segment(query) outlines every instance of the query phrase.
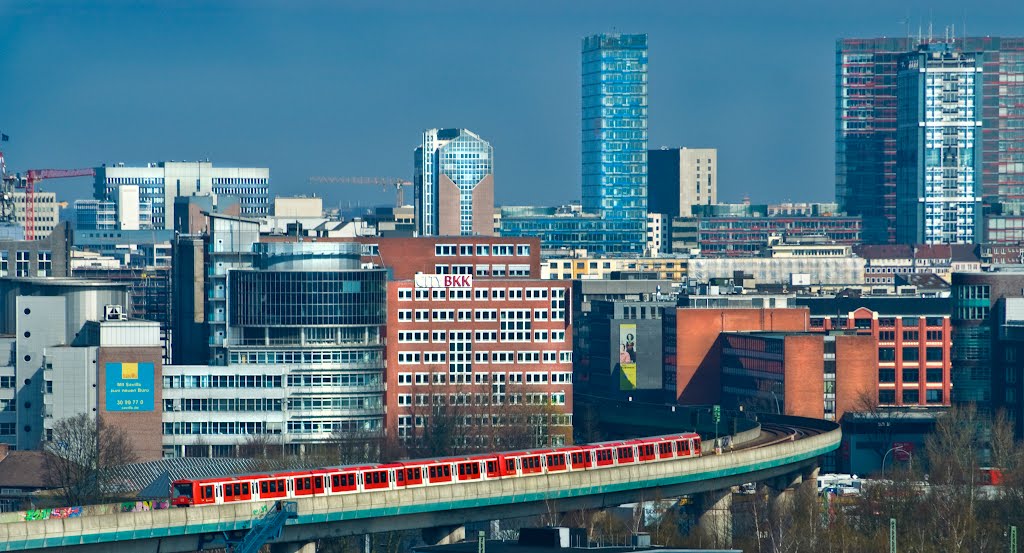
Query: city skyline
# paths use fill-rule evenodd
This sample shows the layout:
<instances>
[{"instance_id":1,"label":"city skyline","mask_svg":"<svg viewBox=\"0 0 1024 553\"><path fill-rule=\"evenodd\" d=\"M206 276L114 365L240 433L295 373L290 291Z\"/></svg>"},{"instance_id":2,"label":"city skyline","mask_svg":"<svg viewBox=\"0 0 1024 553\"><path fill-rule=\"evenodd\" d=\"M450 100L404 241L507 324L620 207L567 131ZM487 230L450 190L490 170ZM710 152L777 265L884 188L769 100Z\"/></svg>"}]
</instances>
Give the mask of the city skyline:
<instances>
[{"instance_id":1,"label":"city skyline","mask_svg":"<svg viewBox=\"0 0 1024 553\"><path fill-rule=\"evenodd\" d=\"M424 128L443 126L472 128L488 138L503 155L495 171L497 204L559 203L580 199L578 44L581 37L603 32L640 32L649 34L650 146L718 147L725 160L720 178L721 201L832 200L833 191L834 40L845 36L897 36L929 20L940 37L946 22L967 23L968 34L1012 34L1017 4L995 2L979 5L968 15L960 5L913 3L896 7L880 4L855 16L838 10L810 10L808 1L783 6L687 6L685 13L672 3L654 3L637 10L606 3L573 3L557 6L472 6L443 2L427 7L399 4L342 7L308 3L291 11L264 3L247 10L233 4L168 8L87 4L61 11L11 3L0 5L5 52L0 71L35 86L7 88L6 110L0 129L12 139L3 145L10 169L91 166L107 163L209 158L219 165L270 166L272 192L280 194L321 193L332 203L332 189L315 189L305 182L309 175L386 175L409 178L408 158ZM462 52L443 66L414 63L412 52L425 43L445 49L429 22L442 20L458 28ZM45 184L63 200L88 196L87 186L77 181ZM799 53L795 56L757 56L753 53L781 49ZM787 140L762 140L767 131L781 133ZM801 86L750 86L756 83L796 83ZM517 48L501 47L515 37ZM457 80L453 95L443 92Z\"/></svg>"}]
</instances>

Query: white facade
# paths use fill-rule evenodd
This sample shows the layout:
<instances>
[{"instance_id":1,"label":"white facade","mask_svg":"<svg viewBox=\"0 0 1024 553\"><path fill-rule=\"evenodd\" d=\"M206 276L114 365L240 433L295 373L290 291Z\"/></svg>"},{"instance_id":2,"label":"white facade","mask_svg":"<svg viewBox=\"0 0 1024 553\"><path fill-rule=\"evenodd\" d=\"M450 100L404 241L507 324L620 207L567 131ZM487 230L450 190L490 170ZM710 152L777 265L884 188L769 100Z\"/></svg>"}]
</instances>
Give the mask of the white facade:
<instances>
[{"instance_id":1,"label":"white facade","mask_svg":"<svg viewBox=\"0 0 1024 553\"><path fill-rule=\"evenodd\" d=\"M680 153L680 216L690 216L692 205L707 205L717 203L717 149L711 148L681 148Z\"/></svg>"},{"instance_id":2,"label":"white facade","mask_svg":"<svg viewBox=\"0 0 1024 553\"><path fill-rule=\"evenodd\" d=\"M712 278L732 278L736 270L751 274L757 283L791 284L792 274L809 274L811 284L863 284L866 261L862 258L850 257L815 257L806 258L793 257L789 258L697 258L689 260L688 276L703 281Z\"/></svg>"},{"instance_id":3,"label":"white facade","mask_svg":"<svg viewBox=\"0 0 1024 553\"><path fill-rule=\"evenodd\" d=\"M246 216L269 215L269 168L248 168L214 167L211 162L173 162L151 163L144 167L108 166L97 168L93 194L100 200L119 201L120 195L114 191L123 185L133 185L139 188L139 208L145 211L147 202L151 207L154 228L172 229L174 217L174 198L181 196L212 196L216 199L220 195L238 197L242 204L242 214ZM118 206L119 215L123 210Z\"/></svg>"},{"instance_id":4,"label":"white facade","mask_svg":"<svg viewBox=\"0 0 1024 553\"><path fill-rule=\"evenodd\" d=\"M59 208L55 193L35 191L34 202L35 240L47 238L52 232L59 221ZM13 192L12 197L14 204L14 217L17 224L24 227L26 223L26 204L24 192Z\"/></svg>"},{"instance_id":5,"label":"white facade","mask_svg":"<svg viewBox=\"0 0 1024 553\"><path fill-rule=\"evenodd\" d=\"M671 240L670 236L671 224L669 217L665 214L648 212L647 217L647 249L648 255L656 256L662 253L670 253L671 247Z\"/></svg>"}]
</instances>

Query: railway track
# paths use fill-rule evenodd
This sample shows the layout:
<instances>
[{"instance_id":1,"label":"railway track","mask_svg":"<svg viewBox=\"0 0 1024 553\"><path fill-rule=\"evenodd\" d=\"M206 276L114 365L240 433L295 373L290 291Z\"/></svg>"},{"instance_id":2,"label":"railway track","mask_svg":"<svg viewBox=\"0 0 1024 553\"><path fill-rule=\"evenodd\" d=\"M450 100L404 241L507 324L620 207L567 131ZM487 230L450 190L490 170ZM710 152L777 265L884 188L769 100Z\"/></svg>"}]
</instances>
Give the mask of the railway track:
<instances>
[{"instance_id":1,"label":"railway track","mask_svg":"<svg viewBox=\"0 0 1024 553\"><path fill-rule=\"evenodd\" d=\"M751 449L770 446L788 441L793 441L819 434L823 431L775 423L761 423L761 436L756 439L736 447L735 450L746 449Z\"/></svg>"}]
</instances>

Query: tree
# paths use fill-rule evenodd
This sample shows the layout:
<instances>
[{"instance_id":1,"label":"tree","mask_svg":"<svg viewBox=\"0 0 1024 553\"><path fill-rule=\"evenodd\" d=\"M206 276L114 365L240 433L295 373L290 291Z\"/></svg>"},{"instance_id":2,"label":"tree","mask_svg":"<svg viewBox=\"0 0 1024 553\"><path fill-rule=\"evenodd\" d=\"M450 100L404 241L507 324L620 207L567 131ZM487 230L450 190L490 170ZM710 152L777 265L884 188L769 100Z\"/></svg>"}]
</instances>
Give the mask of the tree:
<instances>
[{"instance_id":1,"label":"tree","mask_svg":"<svg viewBox=\"0 0 1024 553\"><path fill-rule=\"evenodd\" d=\"M862 419L872 430L870 434L871 440L860 445L862 447L869 447L877 456L880 464L884 462L886 453L893 447L895 437L899 427L907 416L907 412L901 408L881 406L875 391L862 391L858 396L855 402L855 412L848 414L848 416Z\"/></svg>"},{"instance_id":2,"label":"tree","mask_svg":"<svg viewBox=\"0 0 1024 553\"><path fill-rule=\"evenodd\" d=\"M54 426L51 440L44 444L46 477L48 482L58 488L66 505L83 505L103 502L116 496L112 487L113 477L110 469L135 462L137 458L126 432L118 427L101 423L102 419L97 420L84 413L76 416L59 420Z\"/></svg>"}]
</instances>

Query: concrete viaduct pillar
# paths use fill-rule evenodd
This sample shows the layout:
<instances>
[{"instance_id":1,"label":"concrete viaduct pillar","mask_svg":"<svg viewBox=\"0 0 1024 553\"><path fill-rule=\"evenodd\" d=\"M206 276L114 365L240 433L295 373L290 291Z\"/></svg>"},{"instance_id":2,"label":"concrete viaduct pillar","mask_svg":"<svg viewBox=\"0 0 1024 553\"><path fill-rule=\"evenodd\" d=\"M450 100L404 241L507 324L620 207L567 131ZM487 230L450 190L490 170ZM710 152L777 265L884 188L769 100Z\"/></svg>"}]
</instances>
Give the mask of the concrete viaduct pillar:
<instances>
[{"instance_id":1,"label":"concrete viaduct pillar","mask_svg":"<svg viewBox=\"0 0 1024 553\"><path fill-rule=\"evenodd\" d=\"M769 491L770 503L770 508L773 513L783 513L788 512L792 505L795 491L803 481L803 475L800 473L792 473L774 478L766 483Z\"/></svg>"},{"instance_id":2,"label":"concrete viaduct pillar","mask_svg":"<svg viewBox=\"0 0 1024 553\"><path fill-rule=\"evenodd\" d=\"M697 527L710 542L713 547L723 548L732 547L732 492L731 488L720 489L702 493L698 497L698 518Z\"/></svg>"},{"instance_id":3,"label":"concrete viaduct pillar","mask_svg":"<svg viewBox=\"0 0 1024 553\"><path fill-rule=\"evenodd\" d=\"M453 525L451 526L443 526L427 528L422 529L421 533L424 543L431 545L445 545L457 543L465 540L466 534L464 525Z\"/></svg>"},{"instance_id":4,"label":"concrete viaduct pillar","mask_svg":"<svg viewBox=\"0 0 1024 553\"><path fill-rule=\"evenodd\" d=\"M297 542L292 542L274 543L270 544L270 553L316 553L316 542L314 541L306 542L301 541Z\"/></svg>"}]
</instances>

